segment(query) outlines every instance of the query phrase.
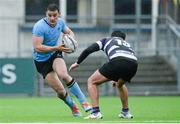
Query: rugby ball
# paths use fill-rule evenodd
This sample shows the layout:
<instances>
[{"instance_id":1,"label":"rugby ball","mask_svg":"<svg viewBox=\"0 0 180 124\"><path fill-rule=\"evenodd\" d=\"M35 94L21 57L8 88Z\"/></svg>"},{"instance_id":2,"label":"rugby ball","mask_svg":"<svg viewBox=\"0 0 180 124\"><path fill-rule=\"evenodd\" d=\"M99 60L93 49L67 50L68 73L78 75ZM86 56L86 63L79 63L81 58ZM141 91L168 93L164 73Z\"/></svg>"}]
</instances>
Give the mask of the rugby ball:
<instances>
[{"instance_id":1,"label":"rugby ball","mask_svg":"<svg viewBox=\"0 0 180 124\"><path fill-rule=\"evenodd\" d=\"M65 46L65 47L70 49L70 53L71 53L75 52L78 46L78 42L71 36L66 34L66 36L65 34L62 40L62 41Z\"/></svg>"}]
</instances>

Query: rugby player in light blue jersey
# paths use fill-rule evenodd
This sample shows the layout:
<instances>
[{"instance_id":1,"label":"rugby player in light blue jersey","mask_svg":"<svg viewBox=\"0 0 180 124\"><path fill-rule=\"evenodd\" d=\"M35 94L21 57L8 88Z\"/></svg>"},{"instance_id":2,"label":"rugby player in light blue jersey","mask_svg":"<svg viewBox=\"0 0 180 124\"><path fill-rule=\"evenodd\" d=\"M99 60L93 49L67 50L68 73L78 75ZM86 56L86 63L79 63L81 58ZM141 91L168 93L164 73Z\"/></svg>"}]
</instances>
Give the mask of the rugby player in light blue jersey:
<instances>
[{"instance_id":1,"label":"rugby player in light blue jersey","mask_svg":"<svg viewBox=\"0 0 180 124\"><path fill-rule=\"evenodd\" d=\"M74 116L81 116L81 114L77 106L73 100L68 94L68 93L65 89L61 81L62 80L65 82L69 90L72 94L76 96L85 111L90 111L91 107L87 101L85 96L81 90L77 82L68 74L66 64L63 58L62 52L68 53L70 49L58 44L59 39L62 32L64 35L68 34L74 37L74 34L71 29L67 26L62 18L60 18L60 12L58 6L55 4L50 4L47 8L46 13L46 17L40 20L36 23L35 24L33 28L33 44L34 50L33 54L34 62L38 72L42 75L45 80L56 92L58 97L64 101L71 109Z\"/></svg>"},{"instance_id":2,"label":"rugby player in light blue jersey","mask_svg":"<svg viewBox=\"0 0 180 124\"><path fill-rule=\"evenodd\" d=\"M133 115L130 114L128 106L128 92L127 88L124 84L126 83L124 82L130 82L133 77L135 76L137 69L138 64L137 61L134 51L128 42L125 41L125 37L126 37L125 33L124 33L120 31L113 31L111 35L111 37L104 38L99 41L98 41L87 48L82 52L75 63L70 66L69 71L78 67L80 63L84 61L88 55L94 52L101 50L104 52L109 60L109 62L105 63L103 66L98 69L89 77L88 82L88 92L90 96L92 103L92 113L88 116L84 118L87 119L102 119L103 117L100 111L99 106L99 95L98 86L103 83L110 80L114 81L118 90L120 94L119 95L121 99L122 105L123 107L121 112L118 116L121 118L127 118L125 119L133 118Z\"/></svg>"}]
</instances>

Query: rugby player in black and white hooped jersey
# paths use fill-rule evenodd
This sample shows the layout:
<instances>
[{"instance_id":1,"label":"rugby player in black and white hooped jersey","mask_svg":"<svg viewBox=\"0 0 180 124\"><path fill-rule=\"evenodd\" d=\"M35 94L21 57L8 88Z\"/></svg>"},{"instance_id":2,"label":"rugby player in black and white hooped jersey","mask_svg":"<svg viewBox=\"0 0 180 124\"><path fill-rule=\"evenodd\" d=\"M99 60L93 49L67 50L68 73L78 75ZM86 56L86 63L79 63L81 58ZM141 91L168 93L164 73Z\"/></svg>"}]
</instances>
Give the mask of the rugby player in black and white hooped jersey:
<instances>
[{"instance_id":1,"label":"rugby player in black and white hooped jersey","mask_svg":"<svg viewBox=\"0 0 180 124\"><path fill-rule=\"evenodd\" d=\"M94 72L89 78L87 84L88 82L88 92L92 102L92 107L93 105L92 113L88 116L84 118L87 119L101 119L103 116L100 111L99 104L99 96L98 85L111 80L115 82L119 92L120 92L120 96L122 103L122 107L123 107L121 112L118 116L121 118L133 118L129 111L128 104L128 91L126 86L125 85L126 82L130 82L133 77L135 76L137 69L138 66L137 59L133 50L129 43L125 41L126 35L126 34L120 31L116 31L112 32L111 37L105 38L101 40L94 43L83 51L80 55L75 63L70 66L69 70L73 70L78 67L81 62L90 54L97 51L101 50L105 52L109 61L106 63L101 67Z\"/></svg>"}]
</instances>

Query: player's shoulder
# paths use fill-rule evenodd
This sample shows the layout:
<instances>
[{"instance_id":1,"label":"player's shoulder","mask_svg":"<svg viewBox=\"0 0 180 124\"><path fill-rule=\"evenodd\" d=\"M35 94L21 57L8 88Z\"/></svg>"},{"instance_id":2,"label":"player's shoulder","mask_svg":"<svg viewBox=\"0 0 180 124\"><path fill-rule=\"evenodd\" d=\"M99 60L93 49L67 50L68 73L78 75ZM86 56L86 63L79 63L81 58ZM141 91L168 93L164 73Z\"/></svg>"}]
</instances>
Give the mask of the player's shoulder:
<instances>
[{"instance_id":1,"label":"player's shoulder","mask_svg":"<svg viewBox=\"0 0 180 124\"><path fill-rule=\"evenodd\" d=\"M45 23L45 19L44 21L45 18L43 18L39 20L34 24L34 28L39 27L43 27Z\"/></svg>"},{"instance_id":2,"label":"player's shoulder","mask_svg":"<svg viewBox=\"0 0 180 124\"><path fill-rule=\"evenodd\" d=\"M41 19L34 24L33 28L32 33L35 34L42 32L44 32L45 31L47 26L46 25L46 21L45 23L44 19L45 18Z\"/></svg>"},{"instance_id":3,"label":"player's shoulder","mask_svg":"<svg viewBox=\"0 0 180 124\"><path fill-rule=\"evenodd\" d=\"M105 38L101 38L100 42L104 43L105 42L109 41L110 39L110 37L103 37Z\"/></svg>"},{"instance_id":4,"label":"player's shoulder","mask_svg":"<svg viewBox=\"0 0 180 124\"><path fill-rule=\"evenodd\" d=\"M104 47L103 46L107 43L107 37L103 38L99 39L101 40L96 41L96 42L100 47L100 49Z\"/></svg>"}]
</instances>

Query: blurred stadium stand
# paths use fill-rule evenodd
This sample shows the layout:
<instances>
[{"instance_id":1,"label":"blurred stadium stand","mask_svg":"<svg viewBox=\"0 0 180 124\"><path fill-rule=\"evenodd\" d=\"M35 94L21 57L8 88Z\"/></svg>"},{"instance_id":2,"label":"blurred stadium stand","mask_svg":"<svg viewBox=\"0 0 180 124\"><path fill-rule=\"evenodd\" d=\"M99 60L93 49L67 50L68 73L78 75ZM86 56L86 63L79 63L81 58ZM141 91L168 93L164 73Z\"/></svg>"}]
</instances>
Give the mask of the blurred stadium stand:
<instances>
[{"instance_id":1,"label":"blurred stadium stand","mask_svg":"<svg viewBox=\"0 0 180 124\"><path fill-rule=\"evenodd\" d=\"M33 25L37 20L45 16L45 9L48 4L53 2L54 3L59 4L62 16L67 22L68 26L72 28L76 35L76 38L79 42L79 48L76 53L69 55L64 55L68 66L74 62L77 56L84 48L95 41L107 36L114 30L123 30L127 35L127 41L135 48L139 61L139 68L137 74L130 84L128 84L129 94L132 95L180 95L180 17L180 0L102 0L0 0L0 28L2 29L0 32L0 58L6 59L7 58L31 58L32 50L32 34L31 34ZM98 53L92 55L86 60L76 72L70 72L80 83L83 91L87 93L86 82L91 73L105 61L107 61L102 53ZM35 95L54 95L54 91L45 84L40 75L36 72L35 88L36 90ZM112 87L111 83L100 85L101 95L116 95L116 90ZM4 76L0 73L1 78Z\"/></svg>"}]
</instances>

